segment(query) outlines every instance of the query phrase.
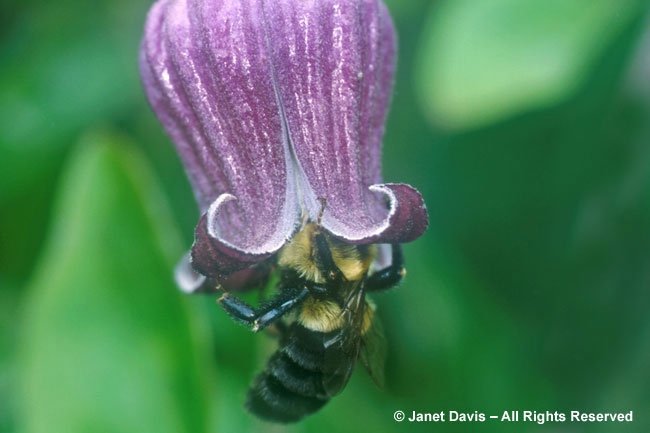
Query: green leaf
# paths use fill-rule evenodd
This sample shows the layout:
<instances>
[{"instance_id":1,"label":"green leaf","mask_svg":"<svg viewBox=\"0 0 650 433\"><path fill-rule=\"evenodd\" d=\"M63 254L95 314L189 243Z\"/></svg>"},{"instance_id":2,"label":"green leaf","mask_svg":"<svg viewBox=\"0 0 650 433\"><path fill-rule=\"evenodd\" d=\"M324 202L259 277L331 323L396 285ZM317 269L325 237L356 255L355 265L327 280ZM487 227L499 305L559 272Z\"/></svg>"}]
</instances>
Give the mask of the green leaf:
<instances>
[{"instance_id":1,"label":"green leaf","mask_svg":"<svg viewBox=\"0 0 650 433\"><path fill-rule=\"evenodd\" d=\"M58 177L66 156L80 135L91 125L116 125L132 134L141 117L148 115L153 118L142 91L137 68L137 58L148 2L130 2L123 0L102 0L87 2L77 0L50 3L47 8L29 0L14 3L3 9L4 20L0 32L0 153L0 223L4 233L0 246L0 273L23 282L33 270L36 252L40 250L51 203L52 187ZM151 143L150 148L178 159L171 151L171 145L160 146L160 140L150 136L139 142ZM157 123L155 131L163 131ZM19 242L22 248L13 248Z\"/></svg>"},{"instance_id":2,"label":"green leaf","mask_svg":"<svg viewBox=\"0 0 650 433\"><path fill-rule=\"evenodd\" d=\"M151 178L149 169L131 147L112 137L96 135L86 139L76 150L67 171L53 215L54 223L30 292L23 329L20 368L20 425L23 431L32 433L59 432L203 432L207 430L206 390L186 307L172 280L173 257L180 255L179 242L164 201Z\"/></svg>"},{"instance_id":3,"label":"green leaf","mask_svg":"<svg viewBox=\"0 0 650 433\"><path fill-rule=\"evenodd\" d=\"M132 2L100 0L95 2L65 2L53 3L47 8L16 6L15 16L8 20L1 30L8 33L0 48L0 128L3 132L0 137L0 206L4 206L45 180L49 180L60 166L62 156L87 125L119 121L123 124L132 119L137 111L145 108L137 67L137 56L147 4L142 2Z\"/></svg>"},{"instance_id":4,"label":"green leaf","mask_svg":"<svg viewBox=\"0 0 650 433\"><path fill-rule=\"evenodd\" d=\"M418 68L417 84L422 103L429 118L444 128L455 130L469 129L504 120L521 112L547 107L568 97L580 87L597 61L599 56L630 21L644 10L644 2L637 0L483 0L455 0L439 3L433 8L422 43Z\"/></svg>"}]
</instances>

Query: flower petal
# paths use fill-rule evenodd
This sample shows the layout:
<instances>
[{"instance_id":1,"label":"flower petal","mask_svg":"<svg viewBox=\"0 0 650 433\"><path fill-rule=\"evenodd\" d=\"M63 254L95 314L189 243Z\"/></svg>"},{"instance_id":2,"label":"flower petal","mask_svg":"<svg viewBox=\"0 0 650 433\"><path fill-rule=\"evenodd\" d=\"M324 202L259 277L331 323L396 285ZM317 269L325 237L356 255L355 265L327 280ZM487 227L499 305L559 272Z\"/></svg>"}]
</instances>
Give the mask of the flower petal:
<instances>
[{"instance_id":1,"label":"flower petal","mask_svg":"<svg viewBox=\"0 0 650 433\"><path fill-rule=\"evenodd\" d=\"M184 255L178 263L174 270L174 278L177 285L183 292L190 294L200 292L206 281L206 276L197 273L191 266L189 253Z\"/></svg>"},{"instance_id":2,"label":"flower petal","mask_svg":"<svg viewBox=\"0 0 650 433\"><path fill-rule=\"evenodd\" d=\"M227 277L219 280L209 279L195 270L190 261L190 253L184 255L175 268L174 273L174 278L177 285L182 291L188 294L203 293L213 293L220 289L224 289L230 292L244 292L256 288L264 287L268 281L272 268L269 263L263 262L243 270L232 273Z\"/></svg>"},{"instance_id":3,"label":"flower petal","mask_svg":"<svg viewBox=\"0 0 650 433\"><path fill-rule=\"evenodd\" d=\"M292 146L297 159L303 205L314 220L321 210L320 198L327 199L322 225L334 235L351 243L388 242L405 242L419 237L427 226L428 216L418 192L405 185L389 185L370 187L381 182L380 155L384 124L392 92L396 48L394 28L386 7L379 0L323 0L319 1L279 0L265 3L274 69ZM386 197L391 207L386 208Z\"/></svg>"},{"instance_id":4,"label":"flower petal","mask_svg":"<svg viewBox=\"0 0 650 433\"><path fill-rule=\"evenodd\" d=\"M196 230L191 262L199 272L209 277L220 277L269 256L278 250L293 233L299 213L291 156L273 80L268 48L259 2L250 0L232 1L160 0L152 8L148 16L140 60L141 72L146 92L153 108L177 147L182 158L203 214Z\"/></svg>"}]
</instances>

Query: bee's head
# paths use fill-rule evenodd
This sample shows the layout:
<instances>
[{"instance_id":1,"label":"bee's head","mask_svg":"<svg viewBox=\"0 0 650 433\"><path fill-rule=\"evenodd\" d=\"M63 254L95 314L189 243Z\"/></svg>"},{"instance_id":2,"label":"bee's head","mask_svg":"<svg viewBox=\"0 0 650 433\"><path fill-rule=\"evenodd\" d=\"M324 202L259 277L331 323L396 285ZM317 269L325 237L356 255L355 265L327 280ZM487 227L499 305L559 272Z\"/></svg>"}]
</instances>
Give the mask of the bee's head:
<instances>
[{"instance_id":1,"label":"bee's head","mask_svg":"<svg viewBox=\"0 0 650 433\"><path fill-rule=\"evenodd\" d=\"M319 284L325 284L328 279L328 271L319 260L318 246L315 237L318 231L318 226L312 222L305 225L305 227L294 236L290 243L284 246L280 252L278 262L279 266L296 271L301 277ZM358 281L364 277L377 254L377 249L375 245L354 245L343 242L324 233L329 252L325 253L321 251L321 254L329 254L336 265L348 281Z\"/></svg>"}]
</instances>

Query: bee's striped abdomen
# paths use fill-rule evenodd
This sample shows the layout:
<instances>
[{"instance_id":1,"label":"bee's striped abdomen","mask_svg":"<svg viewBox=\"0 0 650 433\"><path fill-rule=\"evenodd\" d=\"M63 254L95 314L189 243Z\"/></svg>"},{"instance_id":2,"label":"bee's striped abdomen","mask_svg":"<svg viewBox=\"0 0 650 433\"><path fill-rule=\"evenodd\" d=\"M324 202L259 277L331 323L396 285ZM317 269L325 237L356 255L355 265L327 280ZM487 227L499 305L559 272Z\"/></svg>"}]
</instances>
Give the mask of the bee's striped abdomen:
<instances>
[{"instance_id":1,"label":"bee's striped abdomen","mask_svg":"<svg viewBox=\"0 0 650 433\"><path fill-rule=\"evenodd\" d=\"M326 404L330 398L323 388L324 352L323 339L326 334L308 329L297 323L293 323L288 331L287 340L283 342L279 350L272 356L263 372L257 377L248 393L247 407L250 411L263 418L278 422L294 422L316 411Z\"/></svg>"}]
</instances>

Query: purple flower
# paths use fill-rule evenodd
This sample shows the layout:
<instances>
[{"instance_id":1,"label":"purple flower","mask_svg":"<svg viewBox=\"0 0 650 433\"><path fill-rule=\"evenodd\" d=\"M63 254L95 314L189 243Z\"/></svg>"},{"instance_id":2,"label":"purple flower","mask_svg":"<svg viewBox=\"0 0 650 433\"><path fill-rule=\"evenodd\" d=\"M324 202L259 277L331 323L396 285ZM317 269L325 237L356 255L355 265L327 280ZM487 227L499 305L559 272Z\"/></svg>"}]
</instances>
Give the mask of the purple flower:
<instances>
[{"instance_id":1,"label":"purple flower","mask_svg":"<svg viewBox=\"0 0 650 433\"><path fill-rule=\"evenodd\" d=\"M381 184L381 142L393 84L396 45L394 27L385 5L378 0L159 0L149 11L140 58L140 70L149 101L180 153L202 213L195 231L195 241L191 251L191 266L204 277L221 279L260 262L277 252L307 220L316 220L323 209L321 224L332 235L351 244L410 242L423 234L428 224L427 212L420 194L407 184ZM196 281L187 281L180 285L191 287Z\"/></svg>"}]
</instances>

